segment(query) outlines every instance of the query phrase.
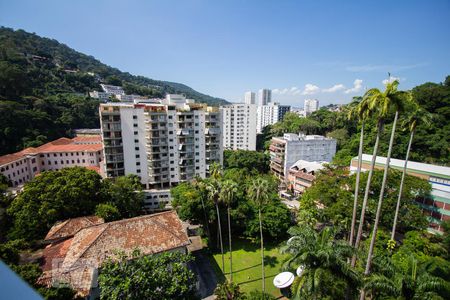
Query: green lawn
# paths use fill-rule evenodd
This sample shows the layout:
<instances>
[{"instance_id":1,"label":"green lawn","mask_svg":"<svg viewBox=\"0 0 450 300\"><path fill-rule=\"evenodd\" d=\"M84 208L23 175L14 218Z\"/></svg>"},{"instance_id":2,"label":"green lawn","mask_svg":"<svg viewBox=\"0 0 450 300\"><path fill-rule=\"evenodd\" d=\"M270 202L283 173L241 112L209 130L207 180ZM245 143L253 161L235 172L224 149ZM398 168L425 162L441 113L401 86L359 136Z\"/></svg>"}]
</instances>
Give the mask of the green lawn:
<instances>
[{"instance_id":1,"label":"green lawn","mask_svg":"<svg viewBox=\"0 0 450 300\"><path fill-rule=\"evenodd\" d=\"M235 239L232 246L233 250L232 254L233 260L233 281L239 284L242 292L248 292L256 289L261 290L262 288L260 243L256 244L244 239ZM280 271L282 265L286 259L288 255L281 254L276 246L269 244L264 246L265 264L265 277L266 291L277 297L281 296L280 291L273 286L273 279ZM224 239L225 263L225 273L221 271L222 261L220 252L213 255L214 258L213 265L220 281L224 281L224 274L228 279L230 266L228 246L228 241Z\"/></svg>"}]
</instances>

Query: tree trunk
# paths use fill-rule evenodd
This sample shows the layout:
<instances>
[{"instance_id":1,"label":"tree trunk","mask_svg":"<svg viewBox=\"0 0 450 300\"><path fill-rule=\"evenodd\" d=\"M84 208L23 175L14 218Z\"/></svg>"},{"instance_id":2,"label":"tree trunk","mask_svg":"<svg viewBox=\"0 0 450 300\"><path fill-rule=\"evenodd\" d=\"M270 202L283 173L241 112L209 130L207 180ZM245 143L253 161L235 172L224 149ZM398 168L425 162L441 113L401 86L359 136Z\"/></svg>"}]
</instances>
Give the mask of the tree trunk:
<instances>
[{"instance_id":1,"label":"tree trunk","mask_svg":"<svg viewBox=\"0 0 450 300\"><path fill-rule=\"evenodd\" d=\"M374 223L370 245L364 274L365 276L369 275L373 254L374 247L376 240L377 231L380 217L381 215L381 211L384 195L385 188L389 169L390 159L392 151L395 134L396 125L398 117L398 111L397 109L394 119L392 127L389 145L384 171L382 184L378 203L377 207L376 216ZM364 291L362 288L361 292L361 296L360 300L364 300Z\"/></svg>"},{"instance_id":2,"label":"tree trunk","mask_svg":"<svg viewBox=\"0 0 450 300\"><path fill-rule=\"evenodd\" d=\"M353 244L356 219L356 215L358 203L359 186L360 180L360 176L362 161L363 144L364 136L364 122L362 122L361 127L360 139L358 155L358 162L356 176L355 190L354 197L354 201L352 219L350 235L349 241L349 245L352 246Z\"/></svg>"},{"instance_id":3,"label":"tree trunk","mask_svg":"<svg viewBox=\"0 0 450 300\"><path fill-rule=\"evenodd\" d=\"M221 252L222 260L222 269L223 273L225 273L224 264L225 266L224 260L223 243L222 239L221 224L220 218L219 209L217 202L216 203L216 208L218 220L219 237L220 243Z\"/></svg>"},{"instance_id":4,"label":"tree trunk","mask_svg":"<svg viewBox=\"0 0 450 300\"><path fill-rule=\"evenodd\" d=\"M263 237L262 224L262 220L261 209L259 209L259 219L260 229L261 247L261 251L262 269L262 288L263 294L265 291L265 279L264 260L264 250Z\"/></svg>"},{"instance_id":5,"label":"tree trunk","mask_svg":"<svg viewBox=\"0 0 450 300\"><path fill-rule=\"evenodd\" d=\"M414 134L414 130L411 132L408 146L404 165L403 170L401 181L400 185L398 198L396 206L396 208L391 235L391 240L394 240L395 236L396 229L398 216L402 193L407 167L410 151Z\"/></svg>"},{"instance_id":6,"label":"tree trunk","mask_svg":"<svg viewBox=\"0 0 450 300\"><path fill-rule=\"evenodd\" d=\"M231 229L230 214L230 210L229 205L227 209L228 217L228 226L229 238L229 242L230 260L230 282L232 282L233 278L232 279L233 274L232 267L232 248L231 233Z\"/></svg>"},{"instance_id":7,"label":"tree trunk","mask_svg":"<svg viewBox=\"0 0 450 300\"><path fill-rule=\"evenodd\" d=\"M364 223L365 214L370 188L374 168L376 159L380 136L382 129L383 125L383 121L379 119L377 127L378 127L377 132L375 144L373 150L371 165L368 176L366 186L361 212L359 225L355 243L355 249L358 249L362 234ZM352 258L351 266L354 267L356 263L356 253Z\"/></svg>"},{"instance_id":8,"label":"tree trunk","mask_svg":"<svg viewBox=\"0 0 450 300\"><path fill-rule=\"evenodd\" d=\"M204 214L205 223L207 232L207 236L208 236L209 243L211 243L211 238L209 226L209 221L206 213L203 197L201 197L202 206Z\"/></svg>"}]
</instances>

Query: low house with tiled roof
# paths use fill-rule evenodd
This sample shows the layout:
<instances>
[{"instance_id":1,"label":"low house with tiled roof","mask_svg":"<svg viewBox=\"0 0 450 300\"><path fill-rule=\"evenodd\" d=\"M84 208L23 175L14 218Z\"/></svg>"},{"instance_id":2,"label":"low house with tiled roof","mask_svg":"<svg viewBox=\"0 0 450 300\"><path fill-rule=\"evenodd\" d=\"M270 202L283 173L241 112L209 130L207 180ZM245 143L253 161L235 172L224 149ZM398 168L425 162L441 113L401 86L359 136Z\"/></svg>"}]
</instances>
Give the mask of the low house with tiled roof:
<instances>
[{"instance_id":1,"label":"low house with tiled roof","mask_svg":"<svg viewBox=\"0 0 450 300\"><path fill-rule=\"evenodd\" d=\"M187 233L175 211L168 211L160 213L89 226L80 230L71 238L51 244L44 249L42 266L43 274L39 280L40 283L50 286L59 282L67 283L76 291L78 296L85 297L95 297L99 292L97 285L98 270L107 259L114 258L117 252L122 252L130 255L134 250L139 249L142 255L151 255L169 251L180 251L186 254L189 241Z\"/></svg>"},{"instance_id":2,"label":"low house with tiled roof","mask_svg":"<svg viewBox=\"0 0 450 300\"><path fill-rule=\"evenodd\" d=\"M311 186L316 177L316 172L324 168L324 164L328 162L313 162L302 160L298 160L289 168L288 173L287 181L288 185L288 189L293 192L294 196L298 196L302 194L305 190Z\"/></svg>"},{"instance_id":3,"label":"low house with tiled roof","mask_svg":"<svg viewBox=\"0 0 450 300\"><path fill-rule=\"evenodd\" d=\"M0 156L0 172L10 180L13 187L19 186L31 180L38 174L44 171L61 169L65 167L71 167L80 166L89 168L101 173L103 161L103 154L102 137L98 135L96 136L79 136L72 139L68 138L61 138L37 147L31 147L15 153Z\"/></svg>"},{"instance_id":4,"label":"low house with tiled roof","mask_svg":"<svg viewBox=\"0 0 450 300\"><path fill-rule=\"evenodd\" d=\"M45 242L49 242L53 243L54 242L72 237L78 232L84 228L104 223L104 220L102 218L95 216L82 216L84 217L73 218L60 222L56 223L50 230L47 234L44 240Z\"/></svg>"}]
</instances>

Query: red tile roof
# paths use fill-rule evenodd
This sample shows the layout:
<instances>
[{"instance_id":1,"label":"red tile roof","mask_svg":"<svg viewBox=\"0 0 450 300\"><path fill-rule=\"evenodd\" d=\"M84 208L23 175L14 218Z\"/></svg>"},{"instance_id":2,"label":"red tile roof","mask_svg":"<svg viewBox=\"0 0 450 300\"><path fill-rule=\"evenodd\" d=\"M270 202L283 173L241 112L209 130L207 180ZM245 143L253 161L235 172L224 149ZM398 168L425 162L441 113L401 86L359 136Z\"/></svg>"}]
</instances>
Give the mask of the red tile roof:
<instances>
[{"instance_id":1,"label":"red tile roof","mask_svg":"<svg viewBox=\"0 0 450 300\"><path fill-rule=\"evenodd\" d=\"M63 221L56 224L52 227L46 236L44 240L49 241L47 240L52 240L69 237L74 236L78 232L84 228L104 223L104 220L102 218L95 216L83 216L85 217L74 218Z\"/></svg>"},{"instance_id":2,"label":"red tile roof","mask_svg":"<svg viewBox=\"0 0 450 300\"><path fill-rule=\"evenodd\" d=\"M0 165L9 164L7 163L13 162L22 158L29 154L51 153L70 152L85 152L83 151L92 152L101 151L103 146L102 143L101 136L90 136L88 137L76 137L72 139L66 138L61 138L51 142L45 144L35 148L31 147L15 153L6 155L0 156Z\"/></svg>"},{"instance_id":3,"label":"red tile roof","mask_svg":"<svg viewBox=\"0 0 450 300\"><path fill-rule=\"evenodd\" d=\"M48 270L38 281L49 284L51 279L69 282L77 291L79 296L88 296L93 278L94 270L98 268L109 258L114 258L117 250L130 254L136 249L140 250L142 255L148 255L188 246L190 242L181 221L174 210L165 212L112 222L87 227L79 231L70 241L70 245L66 251L65 245L56 244L52 250L52 245L44 254L44 260L48 261L65 253L64 259L59 269Z\"/></svg>"}]
</instances>

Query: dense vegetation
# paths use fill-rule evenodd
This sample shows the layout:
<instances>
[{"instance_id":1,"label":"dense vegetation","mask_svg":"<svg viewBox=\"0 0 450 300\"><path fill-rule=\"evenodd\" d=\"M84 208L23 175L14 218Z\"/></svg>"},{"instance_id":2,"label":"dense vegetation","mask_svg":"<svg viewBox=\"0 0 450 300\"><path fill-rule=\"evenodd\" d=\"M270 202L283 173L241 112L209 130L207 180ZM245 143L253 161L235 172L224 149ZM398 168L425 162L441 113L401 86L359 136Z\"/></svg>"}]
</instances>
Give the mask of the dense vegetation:
<instances>
[{"instance_id":1,"label":"dense vegetation","mask_svg":"<svg viewBox=\"0 0 450 300\"><path fill-rule=\"evenodd\" d=\"M0 155L20 150L25 147L36 146L59 137L72 135L75 128L98 128L98 101L87 96L89 91L100 90L100 82L121 85L127 93L133 93L153 97L164 97L166 93L178 93L183 94L198 101L218 105L227 101L202 94L182 84L170 82L153 80L142 76L134 76L130 74L108 66L92 57L78 52L59 42L20 30L14 30L0 26L0 115L4 116L0 119Z\"/></svg>"},{"instance_id":2,"label":"dense vegetation","mask_svg":"<svg viewBox=\"0 0 450 300\"><path fill-rule=\"evenodd\" d=\"M110 300L137 299L161 300L166 299L199 299L196 296L196 287L197 279L194 273L188 269L187 264L193 260L192 256L183 254L179 252L167 252L154 255L141 256L139 250L136 250L130 257L120 253L118 259L114 260L110 259L103 264L99 275L100 299Z\"/></svg>"},{"instance_id":3,"label":"dense vegetation","mask_svg":"<svg viewBox=\"0 0 450 300\"><path fill-rule=\"evenodd\" d=\"M412 93L421 109L432 114L430 124L418 124L411 149L410 159L414 161L445 165L450 165L450 76L448 76L443 83L425 83L412 89ZM346 105L338 112L330 111L324 107L305 118L301 118L293 113L288 113L282 122L265 127L262 135L258 136L258 149L267 149L271 137L290 132L303 132L307 134L319 134L336 138L338 143L338 151L334 160L336 164L348 166L351 158L357 156L358 152L360 126L358 125L356 115L348 120L348 110L353 104ZM402 131L398 130L395 139L396 147L393 147L392 158L404 159L406 153L409 136L405 122L408 114L400 114L399 124ZM371 148L375 140L377 129L377 120L370 119L365 123L364 153L371 153ZM394 111L390 111L385 119L384 130L381 134L382 141L387 141L392 125ZM383 142L380 146L379 155L386 156L388 147L387 143ZM361 99L356 97L355 102Z\"/></svg>"}]
</instances>

